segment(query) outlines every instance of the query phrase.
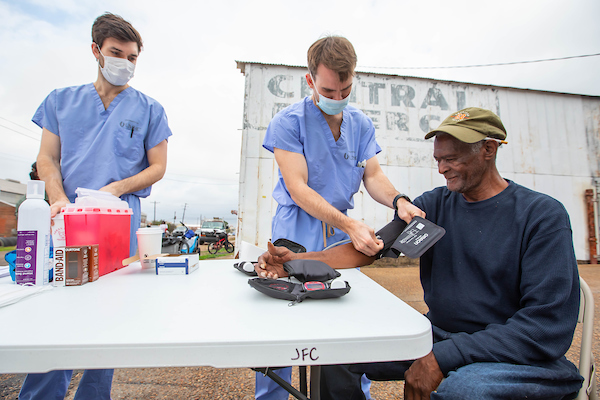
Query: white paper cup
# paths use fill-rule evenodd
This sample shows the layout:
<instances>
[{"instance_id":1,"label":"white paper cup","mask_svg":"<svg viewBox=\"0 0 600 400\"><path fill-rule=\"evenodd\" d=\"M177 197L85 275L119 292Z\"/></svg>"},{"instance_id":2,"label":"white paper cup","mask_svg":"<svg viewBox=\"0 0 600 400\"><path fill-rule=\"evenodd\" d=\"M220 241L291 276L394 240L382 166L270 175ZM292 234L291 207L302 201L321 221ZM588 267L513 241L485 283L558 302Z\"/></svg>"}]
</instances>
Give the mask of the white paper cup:
<instances>
[{"instance_id":1,"label":"white paper cup","mask_svg":"<svg viewBox=\"0 0 600 400\"><path fill-rule=\"evenodd\" d=\"M242 241L240 249L239 258L240 261L247 261L256 262L259 256L268 250L255 246L248 242Z\"/></svg>"},{"instance_id":2,"label":"white paper cup","mask_svg":"<svg viewBox=\"0 0 600 400\"><path fill-rule=\"evenodd\" d=\"M162 230L159 228L139 228L136 233L138 242L138 247L141 263L143 268L153 268L155 260L146 259L150 256L160 254L162 247Z\"/></svg>"}]
</instances>

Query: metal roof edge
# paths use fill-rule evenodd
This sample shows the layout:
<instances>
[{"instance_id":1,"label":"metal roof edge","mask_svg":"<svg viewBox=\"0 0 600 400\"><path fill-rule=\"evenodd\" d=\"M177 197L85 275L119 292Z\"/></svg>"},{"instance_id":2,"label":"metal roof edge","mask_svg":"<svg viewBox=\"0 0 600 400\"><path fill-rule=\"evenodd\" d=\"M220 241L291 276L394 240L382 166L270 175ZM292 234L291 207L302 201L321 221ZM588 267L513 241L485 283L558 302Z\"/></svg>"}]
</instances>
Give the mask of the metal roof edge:
<instances>
[{"instance_id":1,"label":"metal roof edge","mask_svg":"<svg viewBox=\"0 0 600 400\"><path fill-rule=\"evenodd\" d=\"M11 207L16 208L16 204L13 204L3 200L0 200L0 203L7 205Z\"/></svg>"},{"instance_id":2,"label":"metal roof edge","mask_svg":"<svg viewBox=\"0 0 600 400\"><path fill-rule=\"evenodd\" d=\"M507 86L503 86L471 82L447 80L432 78L403 75L388 73L381 73L368 70L362 70L358 67L355 72L366 74L368 74L406 78L433 81L442 83L459 84L463 84L494 88L503 89L507 89L527 91L558 94L573 96L578 96L599 99L600 95L591 95L574 93L550 91L551 90L536 89ZM271 63L248 61L243 61L235 60L236 63L242 74L245 75L245 64L253 64L271 66L278 66L296 68L307 68L307 66L294 65L278 63Z\"/></svg>"}]
</instances>

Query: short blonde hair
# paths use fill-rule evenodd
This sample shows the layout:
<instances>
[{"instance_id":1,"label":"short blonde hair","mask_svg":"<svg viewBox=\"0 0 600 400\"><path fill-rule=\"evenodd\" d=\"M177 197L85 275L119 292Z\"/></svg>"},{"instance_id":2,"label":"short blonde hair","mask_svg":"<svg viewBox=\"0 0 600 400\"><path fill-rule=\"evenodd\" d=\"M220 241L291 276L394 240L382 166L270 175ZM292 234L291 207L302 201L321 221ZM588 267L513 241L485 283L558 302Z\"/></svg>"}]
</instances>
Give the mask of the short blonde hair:
<instances>
[{"instance_id":1,"label":"short blonde hair","mask_svg":"<svg viewBox=\"0 0 600 400\"><path fill-rule=\"evenodd\" d=\"M337 73L341 82L346 81L349 77L354 76L354 72L357 62L357 57L353 46L348 39L340 36L328 36L318 40L309 47L307 55L308 68L313 77L316 76L317 68L321 64Z\"/></svg>"}]
</instances>

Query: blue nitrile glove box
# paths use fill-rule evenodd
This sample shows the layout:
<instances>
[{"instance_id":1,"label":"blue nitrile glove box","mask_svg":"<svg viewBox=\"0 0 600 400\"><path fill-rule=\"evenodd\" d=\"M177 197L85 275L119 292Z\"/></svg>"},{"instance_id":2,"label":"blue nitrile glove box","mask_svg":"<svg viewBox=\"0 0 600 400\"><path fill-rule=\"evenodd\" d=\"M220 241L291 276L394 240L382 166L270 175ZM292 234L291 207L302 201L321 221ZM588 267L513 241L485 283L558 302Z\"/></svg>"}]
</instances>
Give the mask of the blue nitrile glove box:
<instances>
[{"instance_id":1,"label":"blue nitrile glove box","mask_svg":"<svg viewBox=\"0 0 600 400\"><path fill-rule=\"evenodd\" d=\"M195 271L199 268L199 255L196 253L188 255L181 255L177 257L158 257L156 260L156 275L182 275L189 274Z\"/></svg>"}]
</instances>

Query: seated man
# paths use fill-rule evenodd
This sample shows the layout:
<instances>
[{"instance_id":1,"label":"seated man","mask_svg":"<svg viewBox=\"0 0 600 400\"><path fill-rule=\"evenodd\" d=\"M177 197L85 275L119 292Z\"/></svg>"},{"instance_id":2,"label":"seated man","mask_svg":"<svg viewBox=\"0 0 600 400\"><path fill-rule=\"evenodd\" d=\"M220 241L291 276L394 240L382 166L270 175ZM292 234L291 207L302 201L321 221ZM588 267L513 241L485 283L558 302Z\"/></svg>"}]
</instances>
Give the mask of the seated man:
<instances>
[{"instance_id":1,"label":"seated man","mask_svg":"<svg viewBox=\"0 0 600 400\"><path fill-rule=\"evenodd\" d=\"M579 301L579 283L569 218L562 204L547 195L535 192L501 177L495 163L498 148L507 135L501 120L490 111L477 108L467 108L451 115L435 130L426 134L426 139L434 136L434 157L448 184L421 195L413 203L427 214L427 219L445 228L446 235L420 258L420 277L429 311L427 315L433 326L434 344L432 353L410 363L394 362L356 365L349 367L352 372L365 372L369 378L385 380L405 379L405 399L569 399L579 390L582 380L575 366L564 357L571 343L577 320ZM281 263L294 258L318 259L335 268L348 268L370 264L374 259L356 251L351 244L321 252L296 254L269 244L269 251L260 257L257 272L264 277L285 276Z\"/></svg>"}]
</instances>

